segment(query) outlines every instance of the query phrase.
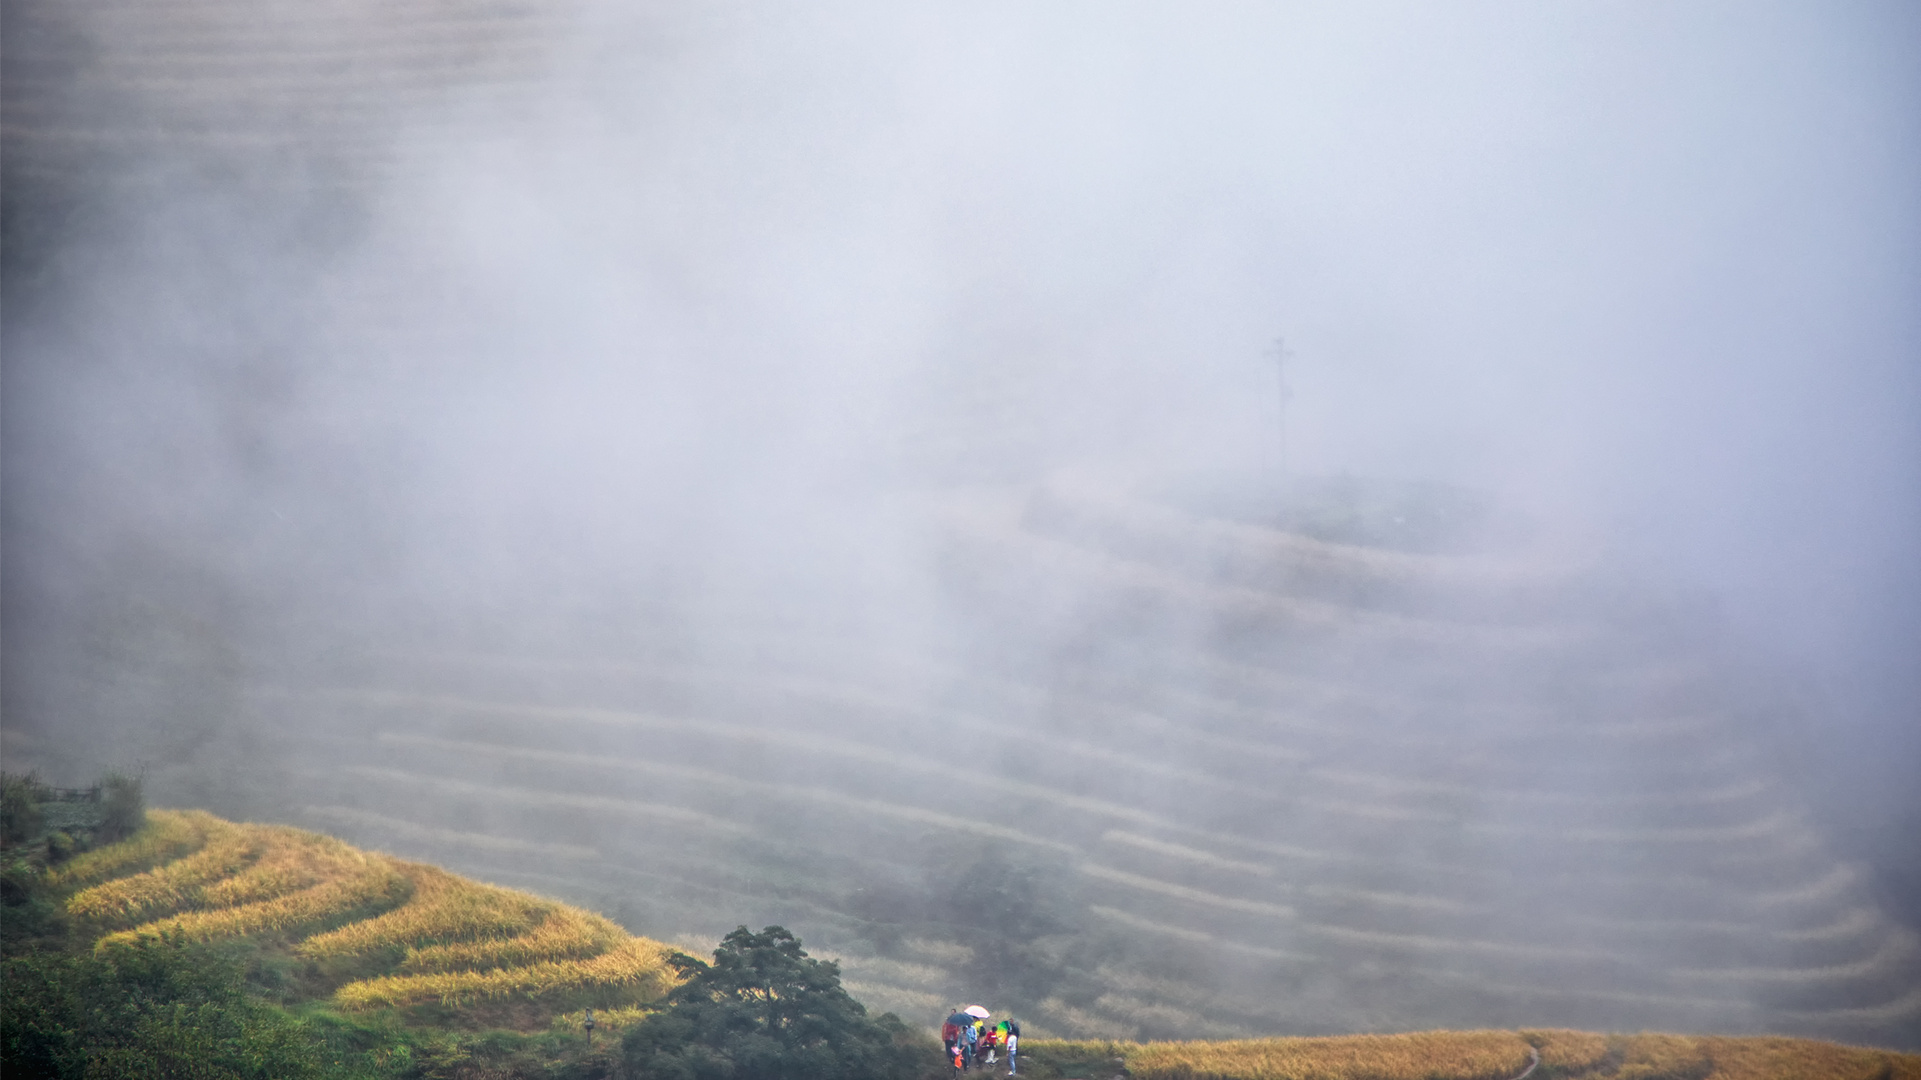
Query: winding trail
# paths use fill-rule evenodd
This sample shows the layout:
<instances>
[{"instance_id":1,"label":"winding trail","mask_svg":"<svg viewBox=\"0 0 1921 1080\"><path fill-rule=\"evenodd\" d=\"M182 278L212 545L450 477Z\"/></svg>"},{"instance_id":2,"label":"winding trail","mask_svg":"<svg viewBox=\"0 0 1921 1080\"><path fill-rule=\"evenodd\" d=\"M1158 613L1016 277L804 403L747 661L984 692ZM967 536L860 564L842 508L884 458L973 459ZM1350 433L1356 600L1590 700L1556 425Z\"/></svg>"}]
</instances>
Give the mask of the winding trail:
<instances>
[{"instance_id":1,"label":"winding trail","mask_svg":"<svg viewBox=\"0 0 1921 1080\"><path fill-rule=\"evenodd\" d=\"M1527 1068L1521 1073L1512 1080L1525 1080L1536 1071L1540 1063L1540 1054L1538 1048L1530 1046L1530 1053L1531 1061Z\"/></svg>"}]
</instances>

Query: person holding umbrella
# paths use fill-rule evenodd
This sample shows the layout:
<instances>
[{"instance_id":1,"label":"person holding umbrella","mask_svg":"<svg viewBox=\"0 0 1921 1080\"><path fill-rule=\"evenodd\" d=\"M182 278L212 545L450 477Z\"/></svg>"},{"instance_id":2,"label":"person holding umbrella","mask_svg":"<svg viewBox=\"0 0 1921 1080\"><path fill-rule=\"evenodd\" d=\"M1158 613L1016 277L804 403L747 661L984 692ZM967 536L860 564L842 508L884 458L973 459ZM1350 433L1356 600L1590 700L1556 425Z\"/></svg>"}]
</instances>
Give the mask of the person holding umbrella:
<instances>
[{"instance_id":1,"label":"person holding umbrella","mask_svg":"<svg viewBox=\"0 0 1921 1080\"><path fill-rule=\"evenodd\" d=\"M951 1052L955 1043L958 1038L963 1015L957 1006L953 1012L946 1018L942 1025L941 1036L944 1048Z\"/></svg>"},{"instance_id":2,"label":"person holding umbrella","mask_svg":"<svg viewBox=\"0 0 1921 1080\"><path fill-rule=\"evenodd\" d=\"M958 1008L948 1017L942 1028L942 1035L944 1046L957 1071L964 1069L964 1045L962 1041L962 1032L971 1026L974 1018Z\"/></svg>"},{"instance_id":3,"label":"person holding umbrella","mask_svg":"<svg viewBox=\"0 0 1921 1080\"><path fill-rule=\"evenodd\" d=\"M979 1061L981 1028L985 1019L991 1015L987 1009L978 1005L971 1005L961 1011L968 1019L961 1035L966 1045L965 1060L970 1067Z\"/></svg>"}]
</instances>

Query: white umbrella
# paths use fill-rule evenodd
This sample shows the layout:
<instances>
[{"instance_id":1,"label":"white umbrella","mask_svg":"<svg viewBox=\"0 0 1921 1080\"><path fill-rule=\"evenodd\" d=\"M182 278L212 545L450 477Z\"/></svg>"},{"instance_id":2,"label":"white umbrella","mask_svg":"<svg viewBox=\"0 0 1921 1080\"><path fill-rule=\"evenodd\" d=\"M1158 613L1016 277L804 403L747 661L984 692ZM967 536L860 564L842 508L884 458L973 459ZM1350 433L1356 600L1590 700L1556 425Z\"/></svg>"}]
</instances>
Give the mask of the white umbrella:
<instances>
[{"instance_id":1,"label":"white umbrella","mask_svg":"<svg viewBox=\"0 0 1921 1080\"><path fill-rule=\"evenodd\" d=\"M972 1005L963 1010L966 1014L974 1017L983 1019L987 1018L992 1014L985 1008L978 1005Z\"/></svg>"}]
</instances>

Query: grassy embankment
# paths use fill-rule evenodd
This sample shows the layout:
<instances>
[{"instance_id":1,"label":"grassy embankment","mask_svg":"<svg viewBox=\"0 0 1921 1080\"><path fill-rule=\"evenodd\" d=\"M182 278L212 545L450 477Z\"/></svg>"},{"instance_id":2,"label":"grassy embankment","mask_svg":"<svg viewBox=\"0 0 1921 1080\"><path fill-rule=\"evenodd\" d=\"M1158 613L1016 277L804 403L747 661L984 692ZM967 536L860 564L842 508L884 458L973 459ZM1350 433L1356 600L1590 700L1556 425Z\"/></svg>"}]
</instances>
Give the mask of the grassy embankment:
<instances>
[{"instance_id":1,"label":"grassy embankment","mask_svg":"<svg viewBox=\"0 0 1921 1080\"><path fill-rule=\"evenodd\" d=\"M1541 1055L1533 1080L1921 1080L1921 1056L1802 1039L1655 1034L1605 1035L1573 1031L1443 1031L1406 1034L1155 1043L1032 1041L1021 1071L1035 1080L1104 1079L1123 1073L1134 1080L1511 1080L1529 1067L1532 1048Z\"/></svg>"}]
</instances>

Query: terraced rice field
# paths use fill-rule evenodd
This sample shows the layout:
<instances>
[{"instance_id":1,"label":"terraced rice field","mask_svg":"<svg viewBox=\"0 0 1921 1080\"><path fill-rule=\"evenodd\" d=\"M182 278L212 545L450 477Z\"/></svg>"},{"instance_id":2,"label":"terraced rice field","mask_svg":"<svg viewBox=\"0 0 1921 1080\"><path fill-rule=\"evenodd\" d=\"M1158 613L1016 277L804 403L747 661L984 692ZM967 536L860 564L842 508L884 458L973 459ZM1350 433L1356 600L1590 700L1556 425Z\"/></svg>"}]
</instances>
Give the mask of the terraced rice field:
<instances>
[{"instance_id":1,"label":"terraced rice field","mask_svg":"<svg viewBox=\"0 0 1921 1080\"><path fill-rule=\"evenodd\" d=\"M233 824L201 811L154 810L147 828L127 841L88 853L63 869L56 882L76 889L66 903L70 914L100 933L95 949L105 952L158 936L203 941L270 936L299 956L342 974L333 999L349 1009L429 1003L456 1005L509 997L561 1006L578 1003L627 1004L654 1000L673 984L665 945L629 934L603 917L533 895L478 883L428 866L361 851L332 838L284 826Z\"/></svg>"},{"instance_id":2,"label":"terraced rice field","mask_svg":"<svg viewBox=\"0 0 1921 1080\"><path fill-rule=\"evenodd\" d=\"M1713 643L1623 602L1605 574L1530 560L1415 555L1327 542L1135 495L1057 484L930 497L925 518L942 587L941 635L847 630L832 596L805 609L743 613L725 626L661 624L495 652L426 640L257 673L245 689L250 776L194 777L192 792L615 912L629 928L692 946L741 924L783 923L845 962L848 983L868 1004L932 1022L955 1002L991 996L1024 1012L1032 1033L1125 1039L1524 1025L1782 1032L1911 1046L1921 1040L1921 942L1886 916L1861 872L1837 859L1777 779L1785 767L1752 738L1757 707L1733 692ZM257 165L305 161L316 184L362 184L439 126L521 107L564 47L568 5L442 2L258 6L207 0L23 1L8 8L2 154L9 191L63 192L94 171L187 152ZM90 895L104 927L319 934L329 912L440 888L425 869L291 838L232 833L196 819L168 819L167 831L68 874L164 873ZM453 942L366 989L374 997L493 992L479 965L551 955L570 965L614 931L528 910L510 947ZM508 917L478 900L472 918Z\"/></svg>"},{"instance_id":3,"label":"terraced rice field","mask_svg":"<svg viewBox=\"0 0 1921 1080\"><path fill-rule=\"evenodd\" d=\"M1067 488L1046 488L943 507L955 609L984 627L971 650L939 652L795 629L747 632L726 648L660 649L609 659L387 652L257 685L251 705L289 762L317 763L287 781L288 813L316 826L612 911L636 931L693 944L745 924L783 923L844 963L849 985L873 1007L931 1019L957 1001L997 995L1042 1033L1128 1040L1431 1027L1550 1026L1780 1032L1904 1046L1921 1030L1921 946L1882 912L1860 871L1835 859L1783 786L1708 648L1642 618L1597 614L1580 572L1348 548Z\"/></svg>"}]
</instances>

